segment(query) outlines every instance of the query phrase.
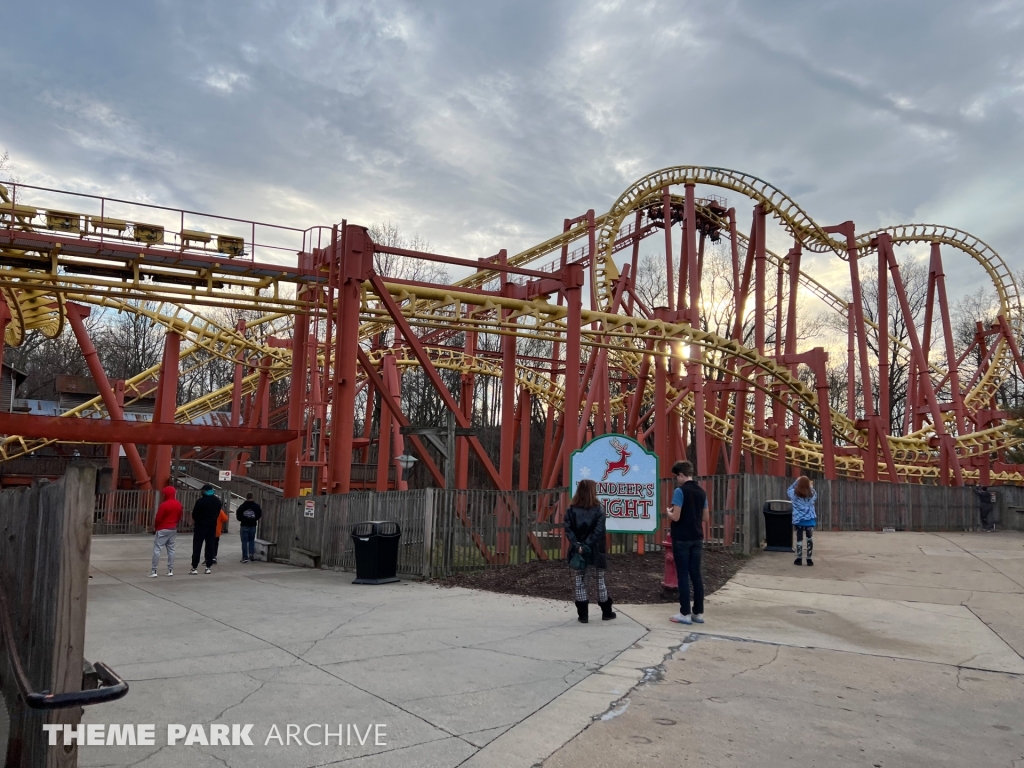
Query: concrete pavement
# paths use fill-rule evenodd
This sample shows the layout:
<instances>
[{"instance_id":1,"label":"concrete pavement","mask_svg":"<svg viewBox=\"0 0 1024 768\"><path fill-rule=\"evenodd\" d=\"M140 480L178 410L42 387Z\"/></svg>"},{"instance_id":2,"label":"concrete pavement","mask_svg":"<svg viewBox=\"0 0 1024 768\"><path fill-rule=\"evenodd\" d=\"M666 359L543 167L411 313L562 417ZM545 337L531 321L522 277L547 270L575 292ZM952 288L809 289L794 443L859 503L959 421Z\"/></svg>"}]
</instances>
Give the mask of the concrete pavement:
<instances>
[{"instance_id":1,"label":"concrete pavement","mask_svg":"<svg viewBox=\"0 0 1024 768\"><path fill-rule=\"evenodd\" d=\"M94 538L87 624L87 659L107 662L132 686L124 700L86 709L85 723L154 723L157 735L155 746L84 746L81 751L82 766L313 766L342 764L356 766L456 766L471 760L484 765L516 755L527 766L549 755L638 682L654 658L630 649L647 631L629 618L580 626L569 598L563 603L406 582L377 586L352 585L354 574L309 570L267 563L240 564L237 534L225 534L214 574L188 575L191 536L180 536L174 577L148 578L151 536ZM363 734L368 724L386 724L385 744L324 745L264 743L275 724L284 738L287 725L355 724ZM252 724L253 746L166 745L167 724ZM322 742L323 730L315 726L308 736Z\"/></svg>"},{"instance_id":2,"label":"concrete pavement","mask_svg":"<svg viewBox=\"0 0 1024 768\"><path fill-rule=\"evenodd\" d=\"M640 643L665 653L652 682L641 685L543 764L547 767L644 765L783 766L1024 766L1024 726L1019 715L1024 688L1024 536L1019 534L817 533L814 568L796 567L787 553L766 553L755 559L707 603L707 624L682 627L668 623L668 611L658 606L626 606L619 609L651 629Z\"/></svg>"}]
</instances>

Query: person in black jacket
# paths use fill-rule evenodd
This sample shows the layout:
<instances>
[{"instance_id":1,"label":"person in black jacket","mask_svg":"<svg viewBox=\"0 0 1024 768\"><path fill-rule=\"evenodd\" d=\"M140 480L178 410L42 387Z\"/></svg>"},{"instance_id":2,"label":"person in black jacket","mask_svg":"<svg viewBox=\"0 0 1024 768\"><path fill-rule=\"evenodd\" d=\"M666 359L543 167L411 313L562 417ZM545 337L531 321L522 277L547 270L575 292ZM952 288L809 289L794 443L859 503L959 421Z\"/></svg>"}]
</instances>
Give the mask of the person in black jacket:
<instances>
[{"instance_id":1,"label":"person in black jacket","mask_svg":"<svg viewBox=\"0 0 1024 768\"><path fill-rule=\"evenodd\" d=\"M579 622L588 623L588 598L586 588L586 571L592 567L596 574L598 604L602 610L602 620L616 619L616 614L611 610L612 601L609 597L605 581L607 562L605 551L606 526L604 509L598 498L596 484L593 480L581 480L565 517L565 528L569 546L569 558L575 553L582 555L586 564L584 570L574 570L575 601Z\"/></svg>"},{"instance_id":2,"label":"person in black jacket","mask_svg":"<svg viewBox=\"0 0 1024 768\"><path fill-rule=\"evenodd\" d=\"M236 509L236 518L240 524L240 534L242 549L242 563L248 563L254 559L254 546L258 522L262 516L262 510L260 505L254 501L254 494L250 492L246 495L246 500Z\"/></svg>"},{"instance_id":3,"label":"person in black jacket","mask_svg":"<svg viewBox=\"0 0 1024 768\"><path fill-rule=\"evenodd\" d=\"M972 489L978 500L980 520L982 530L989 532L995 531L995 525L992 519L995 506L995 502L994 495L987 486L973 485Z\"/></svg>"},{"instance_id":4,"label":"person in black jacket","mask_svg":"<svg viewBox=\"0 0 1024 768\"><path fill-rule=\"evenodd\" d=\"M216 496L212 485L206 483L202 488L200 497L196 500L192 512L194 531L191 575L196 574L205 542L205 573L210 574L215 554L216 532L216 524L223 505L220 499Z\"/></svg>"}]
</instances>

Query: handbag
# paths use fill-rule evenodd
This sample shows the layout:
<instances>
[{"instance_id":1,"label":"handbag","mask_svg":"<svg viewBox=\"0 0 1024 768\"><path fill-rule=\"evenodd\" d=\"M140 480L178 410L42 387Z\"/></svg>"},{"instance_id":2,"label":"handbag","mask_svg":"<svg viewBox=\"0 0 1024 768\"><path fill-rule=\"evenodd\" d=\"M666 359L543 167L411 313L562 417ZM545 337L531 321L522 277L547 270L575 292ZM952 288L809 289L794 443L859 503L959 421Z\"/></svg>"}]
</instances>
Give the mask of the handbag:
<instances>
[{"instance_id":1,"label":"handbag","mask_svg":"<svg viewBox=\"0 0 1024 768\"><path fill-rule=\"evenodd\" d=\"M582 571L586 570L587 564L586 555L590 554L590 548L583 544L583 554L578 549L574 549L569 561L569 565L573 570Z\"/></svg>"}]
</instances>

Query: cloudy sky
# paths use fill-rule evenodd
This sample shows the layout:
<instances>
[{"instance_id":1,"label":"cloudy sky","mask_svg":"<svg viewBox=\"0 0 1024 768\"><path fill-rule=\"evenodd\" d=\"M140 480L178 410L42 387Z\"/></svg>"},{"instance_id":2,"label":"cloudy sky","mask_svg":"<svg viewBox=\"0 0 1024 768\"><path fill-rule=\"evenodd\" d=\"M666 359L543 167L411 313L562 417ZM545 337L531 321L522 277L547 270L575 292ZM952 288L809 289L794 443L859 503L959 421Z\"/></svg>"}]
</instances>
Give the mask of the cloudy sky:
<instances>
[{"instance_id":1,"label":"cloudy sky","mask_svg":"<svg viewBox=\"0 0 1024 768\"><path fill-rule=\"evenodd\" d=\"M562 218L606 209L635 178L673 164L718 165L753 173L784 189L823 224L853 219L861 230L910 221L944 223L969 230L994 246L1014 269L1023 266L1024 202L1024 0L788 1L474 2L141 1L87 3L34 0L5 9L1 69L0 148L9 150L16 175L27 182L295 225L391 221L408 233L420 233L438 250L473 258L525 247L560 231ZM947 264L965 290L983 279L980 269Z\"/></svg>"}]
</instances>

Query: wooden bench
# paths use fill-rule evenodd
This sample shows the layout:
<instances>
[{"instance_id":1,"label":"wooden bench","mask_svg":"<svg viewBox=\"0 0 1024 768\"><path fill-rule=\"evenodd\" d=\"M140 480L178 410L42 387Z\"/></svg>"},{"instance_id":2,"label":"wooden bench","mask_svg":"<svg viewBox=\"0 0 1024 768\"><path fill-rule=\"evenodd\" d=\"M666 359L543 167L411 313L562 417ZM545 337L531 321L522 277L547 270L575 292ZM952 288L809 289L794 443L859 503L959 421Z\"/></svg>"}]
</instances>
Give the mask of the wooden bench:
<instances>
[{"instance_id":1,"label":"wooden bench","mask_svg":"<svg viewBox=\"0 0 1024 768\"><path fill-rule=\"evenodd\" d=\"M254 539L254 548L253 559L258 561L271 562L276 554L276 543L259 538Z\"/></svg>"},{"instance_id":2,"label":"wooden bench","mask_svg":"<svg viewBox=\"0 0 1024 768\"><path fill-rule=\"evenodd\" d=\"M297 566L319 569L321 565L321 554L293 546L290 550L289 559L290 563Z\"/></svg>"}]
</instances>

